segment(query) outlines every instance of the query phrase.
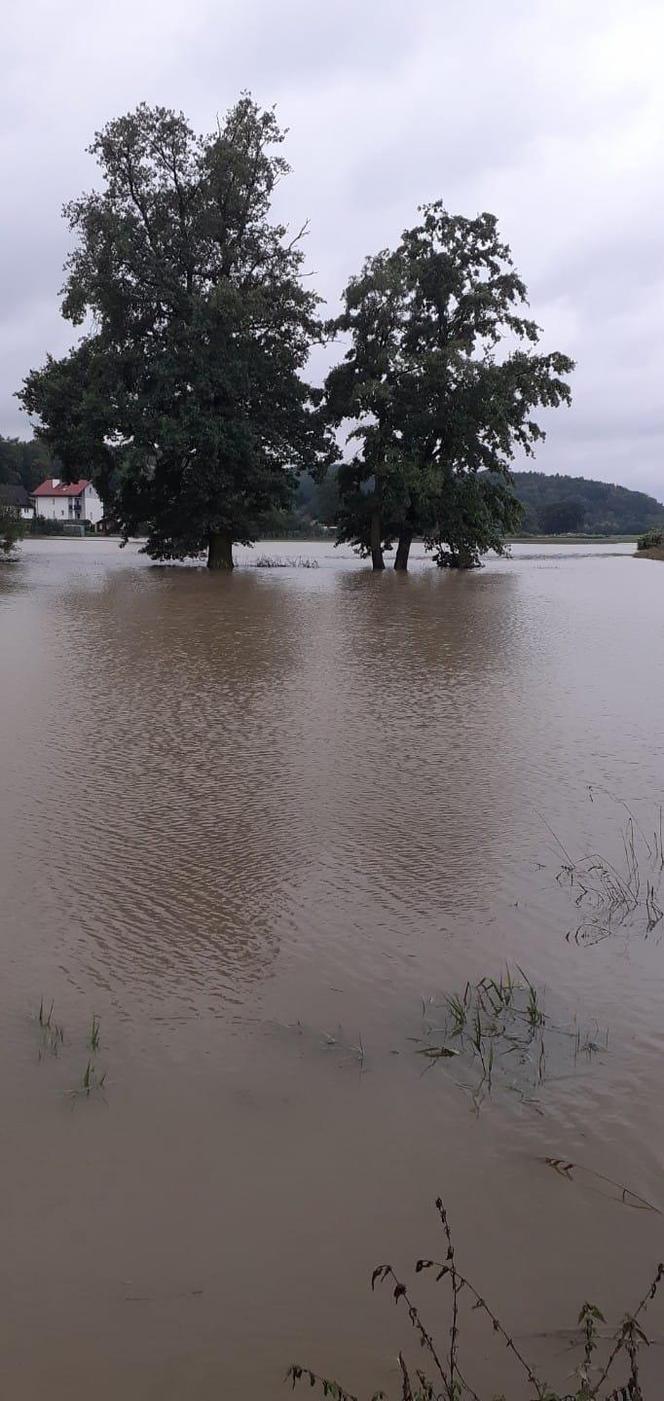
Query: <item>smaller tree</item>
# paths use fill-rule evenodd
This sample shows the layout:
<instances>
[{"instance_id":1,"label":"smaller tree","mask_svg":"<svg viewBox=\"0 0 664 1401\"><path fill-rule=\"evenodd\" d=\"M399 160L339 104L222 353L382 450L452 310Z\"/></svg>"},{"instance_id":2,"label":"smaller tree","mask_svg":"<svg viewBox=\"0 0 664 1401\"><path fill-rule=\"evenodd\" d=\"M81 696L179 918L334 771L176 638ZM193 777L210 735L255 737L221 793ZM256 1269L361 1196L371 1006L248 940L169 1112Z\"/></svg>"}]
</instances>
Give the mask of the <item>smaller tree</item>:
<instances>
[{"instance_id":1,"label":"smaller tree","mask_svg":"<svg viewBox=\"0 0 664 1401\"><path fill-rule=\"evenodd\" d=\"M652 529L641 536L637 542L637 551L645 551L655 549L662 549L664 546L664 529Z\"/></svg>"},{"instance_id":2,"label":"smaller tree","mask_svg":"<svg viewBox=\"0 0 664 1401\"><path fill-rule=\"evenodd\" d=\"M18 541L22 539L24 534L24 528L18 511L13 507L0 503L0 554L6 559L11 555Z\"/></svg>"},{"instance_id":3,"label":"smaller tree","mask_svg":"<svg viewBox=\"0 0 664 1401\"><path fill-rule=\"evenodd\" d=\"M351 542L363 555L370 555L374 571L384 569L383 550L393 542L396 524L406 504L401 486L406 467L397 442L399 432L395 417L396 382L400 350L400 327L403 319L406 289L402 267L396 254L385 251L367 260L360 275L350 279L344 293L344 312L327 327L334 335L340 332L351 335L351 345L342 362L331 370L325 385L327 411L334 425L353 421L347 442L360 447L338 467L339 505L337 519L338 540Z\"/></svg>"},{"instance_id":4,"label":"smaller tree","mask_svg":"<svg viewBox=\"0 0 664 1401\"><path fill-rule=\"evenodd\" d=\"M442 564L474 565L488 548L502 548L504 532L519 520L511 489L510 467L517 452L531 455L544 433L533 414L571 400L566 378L574 363L561 353L538 354L539 328L525 313L526 289L514 268L509 248L499 237L496 218L486 212L473 219L451 216L439 202L423 207L421 224L404 232L398 248L367 259L360 275L351 279L344 293L344 310L331 327L351 337L343 363L330 372L326 384L327 407L333 423L353 420L347 443L360 446L340 468L339 536L371 556L374 569L384 568L383 549L397 539L396 568L406 570L412 538L421 533Z\"/></svg>"}]
</instances>

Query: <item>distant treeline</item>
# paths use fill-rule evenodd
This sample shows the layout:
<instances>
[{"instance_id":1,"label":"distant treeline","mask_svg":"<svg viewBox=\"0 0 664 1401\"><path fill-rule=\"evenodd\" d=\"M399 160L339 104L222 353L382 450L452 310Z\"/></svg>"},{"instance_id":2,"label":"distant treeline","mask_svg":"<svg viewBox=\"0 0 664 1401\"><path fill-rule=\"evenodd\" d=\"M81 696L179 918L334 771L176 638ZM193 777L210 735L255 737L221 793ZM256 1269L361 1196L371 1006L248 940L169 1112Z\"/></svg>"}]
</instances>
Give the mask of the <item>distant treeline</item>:
<instances>
[{"instance_id":1,"label":"distant treeline","mask_svg":"<svg viewBox=\"0 0 664 1401\"><path fill-rule=\"evenodd\" d=\"M646 494L603 482L558 474L548 475L538 472L513 473L513 489L524 510L522 529L524 534L554 534L575 533L599 535L639 535L655 527L664 526L664 505ZM274 513L263 518L261 534L266 535L305 536L323 528L334 528L339 505L336 472L333 468L320 485L306 474L300 479L292 511Z\"/></svg>"},{"instance_id":2,"label":"distant treeline","mask_svg":"<svg viewBox=\"0 0 664 1401\"><path fill-rule=\"evenodd\" d=\"M549 475L534 471L513 473L513 489L524 510L522 530L528 534L582 533L604 535L622 534L639 535L654 528L664 527L664 506L649 495L612 484L557 474ZM263 538L308 537L334 529L339 511L339 496L336 467L332 467L320 483L306 473L299 478L291 510L277 510L264 514L260 522L260 533ZM30 493L46 476L59 474L62 469L45 444L35 439L25 441L0 437L0 484L22 485ZM81 474L86 475L86 463L81 463Z\"/></svg>"},{"instance_id":3,"label":"distant treeline","mask_svg":"<svg viewBox=\"0 0 664 1401\"><path fill-rule=\"evenodd\" d=\"M514 473L514 491L524 509L523 533L536 533L640 534L656 526L664 525L664 505L647 494L599 481L561 475L548 475L537 472Z\"/></svg>"},{"instance_id":4,"label":"distant treeline","mask_svg":"<svg viewBox=\"0 0 664 1401\"><path fill-rule=\"evenodd\" d=\"M46 477L59 475L58 465L46 444L36 439L25 441L13 438L8 438L0 436L0 485L23 486L28 493L32 492Z\"/></svg>"}]
</instances>

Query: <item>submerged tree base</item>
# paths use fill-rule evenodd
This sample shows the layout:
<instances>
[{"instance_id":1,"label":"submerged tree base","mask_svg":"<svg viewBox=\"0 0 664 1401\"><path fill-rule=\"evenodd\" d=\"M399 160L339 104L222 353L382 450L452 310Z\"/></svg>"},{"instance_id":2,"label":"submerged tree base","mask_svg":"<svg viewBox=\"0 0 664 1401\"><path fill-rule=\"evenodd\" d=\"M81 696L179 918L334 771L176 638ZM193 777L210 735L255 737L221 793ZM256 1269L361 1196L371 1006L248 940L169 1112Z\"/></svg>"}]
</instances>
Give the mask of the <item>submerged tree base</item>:
<instances>
[{"instance_id":1,"label":"submerged tree base","mask_svg":"<svg viewBox=\"0 0 664 1401\"><path fill-rule=\"evenodd\" d=\"M233 554L233 542L231 537L222 532L216 532L209 534L207 568L211 570L231 571L234 567Z\"/></svg>"},{"instance_id":2,"label":"submerged tree base","mask_svg":"<svg viewBox=\"0 0 664 1401\"><path fill-rule=\"evenodd\" d=\"M400 572L407 572L409 557L413 536L412 531L403 531L399 536L394 567L395 571Z\"/></svg>"}]
</instances>

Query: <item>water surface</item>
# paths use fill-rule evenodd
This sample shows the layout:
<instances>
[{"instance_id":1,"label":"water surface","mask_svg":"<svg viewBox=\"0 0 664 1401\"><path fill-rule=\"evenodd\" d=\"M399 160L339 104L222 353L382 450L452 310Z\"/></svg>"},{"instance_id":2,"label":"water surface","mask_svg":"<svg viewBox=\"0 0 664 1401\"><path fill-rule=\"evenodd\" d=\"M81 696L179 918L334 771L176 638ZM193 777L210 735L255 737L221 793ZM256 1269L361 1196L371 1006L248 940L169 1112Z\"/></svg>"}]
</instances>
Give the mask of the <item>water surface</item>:
<instances>
[{"instance_id":1,"label":"water surface","mask_svg":"<svg viewBox=\"0 0 664 1401\"><path fill-rule=\"evenodd\" d=\"M312 557L319 568L256 569L247 550L232 578L211 577L204 569L153 567L133 544L121 552L112 541L26 542L18 562L0 569L0 1094L2 1098L0 1393L26 1401L47 1390L50 1399L278 1398L292 1359L339 1375L353 1391L396 1385L395 1348L408 1338L390 1300L367 1290L371 1268L386 1257L401 1269L439 1249L432 1198L445 1195L464 1265L556 1380L570 1372L566 1332L588 1294L612 1315L635 1303L664 1247L664 1218L626 1207L590 1173L603 1173L664 1210L661 1092L664 922L647 931L641 909L597 941L588 938L572 892L557 877L565 856L595 851L624 864L625 803L650 834L664 793L664 568L631 558L632 546L523 546L474 575L443 575L417 557L411 575L373 577L359 561L327 544L262 546L260 554ZM470 1072L418 1058L433 1000L508 966L525 970L556 1026L609 1049L553 1056L545 1073L505 1074L475 1112ZM493 1339L472 1333L474 1385L499 1385ZM37 1015L42 996L65 1034L57 1056L45 1053ZM571 1159L591 1172L571 1183L542 1163L543 1156ZM105 1080L102 1093L72 1098L90 1059ZM93 1013L102 1021L99 1051L86 1044ZM664 1350L653 1347L649 1366L664 1381Z\"/></svg>"}]
</instances>

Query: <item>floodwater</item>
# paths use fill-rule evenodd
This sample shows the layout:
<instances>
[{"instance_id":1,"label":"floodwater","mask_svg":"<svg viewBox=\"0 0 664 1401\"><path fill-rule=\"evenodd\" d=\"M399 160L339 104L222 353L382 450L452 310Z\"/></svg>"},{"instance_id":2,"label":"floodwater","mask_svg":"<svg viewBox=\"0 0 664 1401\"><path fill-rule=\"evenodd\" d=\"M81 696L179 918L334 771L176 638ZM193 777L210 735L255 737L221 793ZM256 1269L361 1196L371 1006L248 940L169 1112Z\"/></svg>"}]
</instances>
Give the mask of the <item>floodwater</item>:
<instances>
[{"instance_id":1,"label":"floodwater","mask_svg":"<svg viewBox=\"0 0 664 1401\"><path fill-rule=\"evenodd\" d=\"M329 544L263 546L255 553L312 558L319 568L256 569L247 550L229 579L192 567L159 567L110 541L26 542L17 563L0 568L0 1292L0 1395L14 1400L277 1401L290 1362L307 1363L362 1395L383 1386L400 1395L395 1352L411 1344L406 1313L384 1286L370 1293L371 1268L387 1259L408 1280L418 1255L441 1256L434 1197L443 1194L455 1231L458 1261L553 1383L571 1379L570 1329L588 1296L612 1319L638 1301L664 1252L664 942L649 888L660 881L656 829L664 788L664 565L631 559L632 546L523 546L474 575L443 575L416 557L410 577L376 576ZM489 1091L473 1048L437 1061L419 1052L451 1039L443 998L506 970L531 982L548 1021L530 1041L525 1015L498 1046ZM463 1323L468 1381L489 1392L513 1387L510 1360L475 1314ZM608 861L635 890L634 858L641 882L635 905L606 907ZM664 1302L651 1308L650 1374L664 1383ZM444 1295L418 1278L413 1291L445 1339ZM587 875L584 896L578 859L597 852L604 864ZM546 1157L579 1165L561 1174Z\"/></svg>"}]
</instances>

